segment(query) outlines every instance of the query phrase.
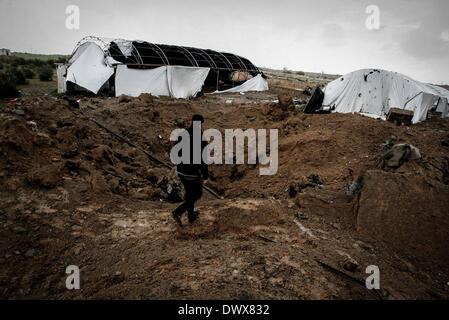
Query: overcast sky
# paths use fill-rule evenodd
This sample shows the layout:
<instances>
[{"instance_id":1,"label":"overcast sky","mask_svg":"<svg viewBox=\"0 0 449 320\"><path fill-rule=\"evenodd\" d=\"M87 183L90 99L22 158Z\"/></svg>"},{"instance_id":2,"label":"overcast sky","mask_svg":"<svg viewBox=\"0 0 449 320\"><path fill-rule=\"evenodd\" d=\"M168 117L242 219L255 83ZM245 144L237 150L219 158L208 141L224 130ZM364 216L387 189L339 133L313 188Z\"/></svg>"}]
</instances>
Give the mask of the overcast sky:
<instances>
[{"instance_id":1,"label":"overcast sky","mask_svg":"<svg viewBox=\"0 0 449 320\"><path fill-rule=\"evenodd\" d=\"M69 54L82 36L93 35L114 38L138 39L156 43L185 45L231 52L246 57L258 66L265 67L343 74L357 69L374 67L400 72L421 81L437 83L449 83L449 0L323 0L315 1L287 0L265 1L203 0L199 1L143 0L0 0L0 46L23 52ZM72 3L80 8L80 30L66 29L66 7ZM366 21L369 16L365 11L368 5L377 5L380 10L380 29L370 31L366 26Z\"/></svg>"}]
</instances>

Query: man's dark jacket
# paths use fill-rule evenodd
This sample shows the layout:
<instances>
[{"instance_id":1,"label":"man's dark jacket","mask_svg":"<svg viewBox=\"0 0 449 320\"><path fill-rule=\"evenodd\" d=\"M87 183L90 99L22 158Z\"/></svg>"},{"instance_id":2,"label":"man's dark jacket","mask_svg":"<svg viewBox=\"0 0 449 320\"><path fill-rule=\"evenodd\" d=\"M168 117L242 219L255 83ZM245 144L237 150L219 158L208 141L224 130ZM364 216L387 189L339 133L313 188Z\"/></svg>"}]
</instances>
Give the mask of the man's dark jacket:
<instances>
[{"instance_id":1,"label":"man's dark jacket","mask_svg":"<svg viewBox=\"0 0 449 320\"><path fill-rule=\"evenodd\" d=\"M202 152L207 145L207 142L202 140L203 134L201 130L201 152L200 156L201 160L201 164L193 164L193 127L191 126L187 129L186 129L190 136L190 163L186 164L182 163L177 165L177 170L178 174L182 177L191 178L198 178L202 177L204 180L208 179L208 168L207 164L203 162L202 156ZM179 135L178 139L178 143L183 139Z\"/></svg>"}]
</instances>

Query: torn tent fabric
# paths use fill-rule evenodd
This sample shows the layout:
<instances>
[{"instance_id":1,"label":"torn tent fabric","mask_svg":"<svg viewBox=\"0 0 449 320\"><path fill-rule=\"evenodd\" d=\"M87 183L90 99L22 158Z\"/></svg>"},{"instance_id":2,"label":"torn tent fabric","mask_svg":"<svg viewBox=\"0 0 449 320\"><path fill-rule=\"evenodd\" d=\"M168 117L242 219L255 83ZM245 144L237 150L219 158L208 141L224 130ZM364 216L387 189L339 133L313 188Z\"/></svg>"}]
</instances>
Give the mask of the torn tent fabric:
<instances>
[{"instance_id":1,"label":"torn tent fabric","mask_svg":"<svg viewBox=\"0 0 449 320\"><path fill-rule=\"evenodd\" d=\"M170 96L176 98L188 98L196 95L202 88L209 71L209 68L175 66L164 66L153 69L133 69L129 68L124 65L117 65L115 81L116 85L116 96L123 94L136 97L143 93L149 93L156 96Z\"/></svg>"},{"instance_id":2,"label":"torn tent fabric","mask_svg":"<svg viewBox=\"0 0 449 320\"><path fill-rule=\"evenodd\" d=\"M234 92L241 93L239 92L258 91L265 91L269 89L268 86L267 80L260 74L258 74L258 75L248 80L242 84L236 87L221 91L216 91L212 93L219 93Z\"/></svg>"},{"instance_id":3,"label":"torn tent fabric","mask_svg":"<svg viewBox=\"0 0 449 320\"><path fill-rule=\"evenodd\" d=\"M135 97L139 96L142 93L149 93L156 96L170 96L168 85L166 67L164 66L153 69L135 69L129 68L125 65L118 65L116 70L115 81L115 86L116 96L119 96L123 94Z\"/></svg>"},{"instance_id":4,"label":"torn tent fabric","mask_svg":"<svg viewBox=\"0 0 449 320\"><path fill-rule=\"evenodd\" d=\"M97 94L100 89L108 80L114 72L114 69L105 63L105 56L103 51L99 46L94 43L86 43L79 47L70 61L72 62L67 71L67 76L66 80L74 83L96 94Z\"/></svg>"},{"instance_id":5,"label":"torn tent fabric","mask_svg":"<svg viewBox=\"0 0 449 320\"><path fill-rule=\"evenodd\" d=\"M210 68L198 67L171 66L167 66L167 77L168 85L171 97L178 98L182 98L195 97L198 92L202 89L205 80L209 72Z\"/></svg>"},{"instance_id":6,"label":"torn tent fabric","mask_svg":"<svg viewBox=\"0 0 449 320\"><path fill-rule=\"evenodd\" d=\"M443 117L448 117L448 112L447 99L449 96L449 91L438 87L416 81L404 75L394 72L377 69L362 69L343 76L329 83L324 90L325 94L323 106L335 107L335 112L346 113L359 113L370 117L386 119L386 116L391 108L396 108L413 111L414 115L412 122L416 123L426 119L428 111L435 108L441 110Z\"/></svg>"}]
</instances>

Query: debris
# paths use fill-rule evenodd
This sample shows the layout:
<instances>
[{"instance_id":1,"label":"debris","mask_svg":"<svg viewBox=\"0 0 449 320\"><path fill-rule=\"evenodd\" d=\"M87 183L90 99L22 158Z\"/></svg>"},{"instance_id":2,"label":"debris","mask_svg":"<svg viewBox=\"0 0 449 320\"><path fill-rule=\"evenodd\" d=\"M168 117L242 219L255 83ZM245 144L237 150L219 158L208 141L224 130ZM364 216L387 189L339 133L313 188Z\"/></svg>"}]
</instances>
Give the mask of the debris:
<instances>
[{"instance_id":1,"label":"debris","mask_svg":"<svg viewBox=\"0 0 449 320\"><path fill-rule=\"evenodd\" d=\"M308 220L308 218L307 214L306 214L302 212L297 212L296 216L297 216L298 219L304 220Z\"/></svg>"},{"instance_id":2,"label":"debris","mask_svg":"<svg viewBox=\"0 0 449 320\"><path fill-rule=\"evenodd\" d=\"M342 267L347 270L353 272L357 269L359 265L357 261L352 258L353 257L348 256L342 264Z\"/></svg>"},{"instance_id":3,"label":"debris","mask_svg":"<svg viewBox=\"0 0 449 320\"><path fill-rule=\"evenodd\" d=\"M312 88L309 86L307 86L307 87L303 89L303 94L311 96L309 95L312 95Z\"/></svg>"},{"instance_id":4,"label":"debris","mask_svg":"<svg viewBox=\"0 0 449 320\"><path fill-rule=\"evenodd\" d=\"M349 196L351 196L355 194L359 191L360 191L363 185L361 182L354 180L353 180L345 187L346 193Z\"/></svg>"},{"instance_id":5,"label":"debris","mask_svg":"<svg viewBox=\"0 0 449 320\"><path fill-rule=\"evenodd\" d=\"M364 250L370 252L368 253L373 253L374 251L373 247L370 245L364 242L359 240L360 241L356 241L356 244L361 248Z\"/></svg>"},{"instance_id":6,"label":"debris","mask_svg":"<svg viewBox=\"0 0 449 320\"><path fill-rule=\"evenodd\" d=\"M421 158L421 155L418 148L408 144L397 144L384 154L380 158L377 163L377 167L380 168L390 167L391 168L399 168L403 163Z\"/></svg>"},{"instance_id":7,"label":"debris","mask_svg":"<svg viewBox=\"0 0 449 320\"><path fill-rule=\"evenodd\" d=\"M181 184L176 182L172 179L167 178L169 177L164 176L157 184L157 185L161 190L161 194L163 198L170 202L176 203L184 201L183 200L181 189Z\"/></svg>"},{"instance_id":8,"label":"debris","mask_svg":"<svg viewBox=\"0 0 449 320\"><path fill-rule=\"evenodd\" d=\"M29 127L34 131L38 130L37 129L37 123L33 121L28 121L26 122Z\"/></svg>"},{"instance_id":9,"label":"debris","mask_svg":"<svg viewBox=\"0 0 449 320\"><path fill-rule=\"evenodd\" d=\"M310 230L304 227L300 222L295 219L292 221L294 221L301 230L301 231L305 233L311 238L315 238L315 237Z\"/></svg>"},{"instance_id":10,"label":"debris","mask_svg":"<svg viewBox=\"0 0 449 320\"><path fill-rule=\"evenodd\" d=\"M15 98L11 100L7 103L10 104L19 103L20 102L20 98Z\"/></svg>"},{"instance_id":11,"label":"debris","mask_svg":"<svg viewBox=\"0 0 449 320\"><path fill-rule=\"evenodd\" d=\"M331 111L330 109L326 108L322 108L322 106L324 99L324 93L319 86L317 86L312 96L309 100L303 111L303 112L308 114L315 113L326 113Z\"/></svg>"},{"instance_id":12,"label":"debris","mask_svg":"<svg viewBox=\"0 0 449 320\"><path fill-rule=\"evenodd\" d=\"M325 184L321 181L321 180L319 176L320 175L315 174L311 174L306 178L308 178L310 182L318 186L323 185Z\"/></svg>"},{"instance_id":13,"label":"debris","mask_svg":"<svg viewBox=\"0 0 449 320\"><path fill-rule=\"evenodd\" d=\"M290 198L294 198L297 194L298 192L297 187L295 183L291 183L288 190Z\"/></svg>"},{"instance_id":14,"label":"debris","mask_svg":"<svg viewBox=\"0 0 449 320\"><path fill-rule=\"evenodd\" d=\"M335 273L343 276L359 284L364 288L366 288L366 286L365 281L364 281L353 276L348 274L345 272L337 268L332 266L329 264L322 261L318 259L315 259L320 265L329 270ZM381 300L383 300L382 296L378 290L369 290L369 292L372 292L377 297Z\"/></svg>"},{"instance_id":15,"label":"debris","mask_svg":"<svg viewBox=\"0 0 449 320\"><path fill-rule=\"evenodd\" d=\"M397 108L391 108L388 113L386 119L386 120L391 122L397 125L403 125L401 124L407 125L411 125L412 123L412 119L414 115L414 112L409 110L404 110Z\"/></svg>"}]
</instances>

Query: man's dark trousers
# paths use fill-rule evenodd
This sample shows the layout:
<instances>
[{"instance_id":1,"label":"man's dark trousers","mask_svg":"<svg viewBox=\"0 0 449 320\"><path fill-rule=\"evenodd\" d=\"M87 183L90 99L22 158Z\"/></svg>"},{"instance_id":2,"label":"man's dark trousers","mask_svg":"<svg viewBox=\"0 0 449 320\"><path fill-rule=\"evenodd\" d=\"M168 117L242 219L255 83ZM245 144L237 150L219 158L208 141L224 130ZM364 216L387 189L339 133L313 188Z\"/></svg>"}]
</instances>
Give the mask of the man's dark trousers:
<instances>
[{"instance_id":1,"label":"man's dark trousers","mask_svg":"<svg viewBox=\"0 0 449 320\"><path fill-rule=\"evenodd\" d=\"M177 215L181 216L186 210L188 213L188 217L189 221L195 220L196 216L194 209L194 205L197 200L201 198L203 190L202 181L201 177L195 178L189 178L180 176L180 179L184 186L185 192L185 198L183 203L174 211Z\"/></svg>"}]
</instances>

